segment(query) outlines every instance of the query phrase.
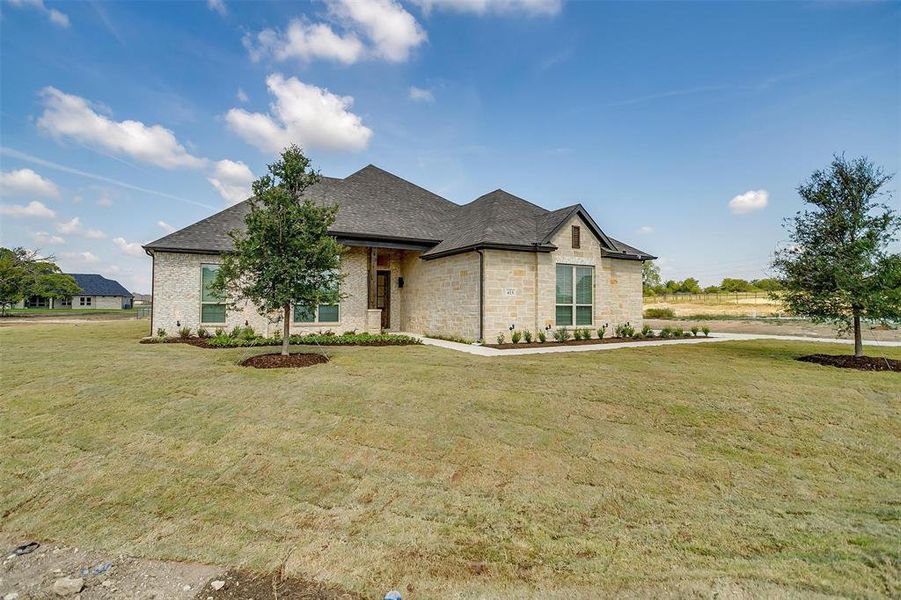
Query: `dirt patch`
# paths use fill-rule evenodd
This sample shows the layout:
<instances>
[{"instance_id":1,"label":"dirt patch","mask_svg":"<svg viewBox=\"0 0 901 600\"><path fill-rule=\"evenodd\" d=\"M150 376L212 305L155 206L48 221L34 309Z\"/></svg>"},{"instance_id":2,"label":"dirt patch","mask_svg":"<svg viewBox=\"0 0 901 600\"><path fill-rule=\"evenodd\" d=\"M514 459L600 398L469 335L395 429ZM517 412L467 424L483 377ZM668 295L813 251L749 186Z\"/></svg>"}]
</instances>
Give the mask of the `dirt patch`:
<instances>
[{"instance_id":1,"label":"dirt patch","mask_svg":"<svg viewBox=\"0 0 901 600\"><path fill-rule=\"evenodd\" d=\"M361 600L366 597L336 586L295 577L284 577L277 573L269 574L259 574L242 571L228 571L224 577L210 580L197 595L198 600L212 599L217 600L275 600L280 599L315 600Z\"/></svg>"},{"instance_id":2,"label":"dirt patch","mask_svg":"<svg viewBox=\"0 0 901 600\"><path fill-rule=\"evenodd\" d=\"M884 371L901 372L901 360L892 359L883 357L875 357L867 356L857 357L850 355L836 355L815 354L799 357L798 360L801 361L842 368L848 368L869 371Z\"/></svg>"},{"instance_id":3,"label":"dirt patch","mask_svg":"<svg viewBox=\"0 0 901 600\"><path fill-rule=\"evenodd\" d=\"M590 345L633 342L654 342L684 339L691 339L695 337L689 333L681 337L671 337L667 338L657 337L650 337L637 339L633 338L628 338L614 337L598 339L578 340L573 339L564 342L556 341L523 343L484 344L485 347L500 349L530 348L556 346L569 346Z\"/></svg>"},{"instance_id":4,"label":"dirt patch","mask_svg":"<svg viewBox=\"0 0 901 600\"><path fill-rule=\"evenodd\" d=\"M219 567L189 563L143 559L114 553L105 553L42 542L32 553L17 556L11 551L23 541L0 538L0 598L15 593L21 600L58 597L53 590L54 582L61 578L82 579L83 589L76 597L82 600L111 600L125 598L143 600L190 600L202 590L204 583L223 571Z\"/></svg>"},{"instance_id":5,"label":"dirt patch","mask_svg":"<svg viewBox=\"0 0 901 600\"><path fill-rule=\"evenodd\" d=\"M299 353L284 355L274 353L258 355L248 358L240 363L243 366L261 369L276 368L288 368L307 367L328 362L328 358L324 355L313 353Z\"/></svg>"}]
</instances>

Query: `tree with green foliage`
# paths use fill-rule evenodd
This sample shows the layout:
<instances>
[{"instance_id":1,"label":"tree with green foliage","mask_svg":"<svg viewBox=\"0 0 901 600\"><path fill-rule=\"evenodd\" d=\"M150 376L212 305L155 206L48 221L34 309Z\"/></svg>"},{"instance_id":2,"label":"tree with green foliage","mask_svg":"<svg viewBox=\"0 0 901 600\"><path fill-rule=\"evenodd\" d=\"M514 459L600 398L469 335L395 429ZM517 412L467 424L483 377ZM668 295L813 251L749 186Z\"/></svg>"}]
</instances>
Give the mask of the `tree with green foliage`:
<instances>
[{"instance_id":1,"label":"tree with green foliage","mask_svg":"<svg viewBox=\"0 0 901 600\"><path fill-rule=\"evenodd\" d=\"M763 278L750 281L752 287L758 290L765 291L776 291L781 290L783 286L779 280L775 278Z\"/></svg>"},{"instance_id":2,"label":"tree with green foliage","mask_svg":"<svg viewBox=\"0 0 901 600\"><path fill-rule=\"evenodd\" d=\"M10 307L21 301L33 296L37 296L58 299L70 297L79 293L80 289L72 276L62 273L59 267L52 261L56 259L52 256L41 257L37 251L19 247L11 249L0 247L0 310L4 313Z\"/></svg>"},{"instance_id":3,"label":"tree with green foliage","mask_svg":"<svg viewBox=\"0 0 901 600\"><path fill-rule=\"evenodd\" d=\"M701 293L701 289L698 280L690 277L683 280L679 285L679 292L682 293L697 294Z\"/></svg>"},{"instance_id":4,"label":"tree with green foliage","mask_svg":"<svg viewBox=\"0 0 901 600\"><path fill-rule=\"evenodd\" d=\"M655 295L658 289L661 285L660 269L651 261L644 261L642 265L642 282L644 295Z\"/></svg>"},{"instance_id":5,"label":"tree with green foliage","mask_svg":"<svg viewBox=\"0 0 901 600\"><path fill-rule=\"evenodd\" d=\"M746 280L738 278L724 278L719 286L721 291L730 293L739 292L746 292L753 291L753 286Z\"/></svg>"},{"instance_id":6,"label":"tree with green foliage","mask_svg":"<svg viewBox=\"0 0 901 600\"><path fill-rule=\"evenodd\" d=\"M283 319L282 354L288 355L292 305L312 313L321 304L336 304L344 297L340 291L340 262L343 246L328 232L337 217L338 205L318 205L304 192L320 181L320 174L311 168L310 161L297 146L292 145L283 151L279 159L268 167L269 173L254 182L250 210L245 219L246 230L230 232L235 250L225 254L211 289L225 298L228 305L235 309L240 301L251 301L261 314L275 322Z\"/></svg>"},{"instance_id":7,"label":"tree with green foliage","mask_svg":"<svg viewBox=\"0 0 901 600\"><path fill-rule=\"evenodd\" d=\"M861 318L886 323L897 323L901 318L901 254L889 252L889 247L901 227L901 218L880 198L892 196L882 188L893 178L864 157L849 161L842 156L835 156L829 168L815 171L808 180L799 186L798 193L809 209L799 212L786 222L791 244L776 252L773 265L785 289L780 298L791 312L822 322L833 323L840 332L854 328L854 356L862 356Z\"/></svg>"}]
</instances>

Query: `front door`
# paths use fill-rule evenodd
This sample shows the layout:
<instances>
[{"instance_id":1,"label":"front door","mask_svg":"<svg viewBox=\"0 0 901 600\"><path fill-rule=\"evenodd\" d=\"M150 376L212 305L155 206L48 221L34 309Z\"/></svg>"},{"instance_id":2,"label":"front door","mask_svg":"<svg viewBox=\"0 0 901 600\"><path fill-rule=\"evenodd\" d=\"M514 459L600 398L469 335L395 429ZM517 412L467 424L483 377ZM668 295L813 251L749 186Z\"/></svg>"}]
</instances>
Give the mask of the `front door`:
<instances>
[{"instance_id":1,"label":"front door","mask_svg":"<svg viewBox=\"0 0 901 600\"><path fill-rule=\"evenodd\" d=\"M376 308L381 309L381 329L390 329L390 285L391 275L390 271L384 270L380 270L376 272Z\"/></svg>"}]
</instances>

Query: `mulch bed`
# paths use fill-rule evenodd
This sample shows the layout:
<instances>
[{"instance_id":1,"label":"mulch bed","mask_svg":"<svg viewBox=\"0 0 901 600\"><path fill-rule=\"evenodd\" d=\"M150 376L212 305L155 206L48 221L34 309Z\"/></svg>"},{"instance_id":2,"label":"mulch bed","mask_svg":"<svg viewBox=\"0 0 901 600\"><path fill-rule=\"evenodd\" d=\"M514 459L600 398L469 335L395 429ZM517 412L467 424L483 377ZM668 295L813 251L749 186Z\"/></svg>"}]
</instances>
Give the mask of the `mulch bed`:
<instances>
[{"instance_id":1,"label":"mulch bed","mask_svg":"<svg viewBox=\"0 0 901 600\"><path fill-rule=\"evenodd\" d=\"M836 355L814 354L800 357L796 360L841 368L848 368L869 371L882 371L901 372L901 360L892 359L883 357L876 357L868 356L856 357L852 355Z\"/></svg>"},{"instance_id":2,"label":"mulch bed","mask_svg":"<svg viewBox=\"0 0 901 600\"><path fill-rule=\"evenodd\" d=\"M215 346L209 344L208 339L195 337L187 338L174 337L161 341L157 338L143 338L138 342L142 344L188 344L199 348L212 349L260 348L280 346L281 342L275 343L268 345L246 346ZM295 346L302 345L317 346L350 347L354 346L361 347L380 347L412 345L410 344L401 344L374 340L372 341L361 341L357 343L349 344L310 343L299 344L292 341L290 345Z\"/></svg>"},{"instance_id":3,"label":"mulch bed","mask_svg":"<svg viewBox=\"0 0 901 600\"><path fill-rule=\"evenodd\" d=\"M573 339L563 342L549 340L544 343L537 342L527 343L523 342L515 344L509 342L502 344L483 344L487 347L498 349L533 348L537 347L591 345L630 342L641 342L662 341L695 338L690 334L680 337L663 338L659 337L635 339L631 338L607 337L600 339L578 340Z\"/></svg>"},{"instance_id":4,"label":"mulch bed","mask_svg":"<svg viewBox=\"0 0 901 600\"><path fill-rule=\"evenodd\" d=\"M366 597L334 585L295 577L286 577L277 573L269 574L260 574L244 571L228 571L225 576L218 579L226 583L221 589L215 590L210 586L211 580L196 595L197 600L205 600L209 598L216 600L278 600L282 599L301 600L362 600Z\"/></svg>"},{"instance_id":5,"label":"mulch bed","mask_svg":"<svg viewBox=\"0 0 901 600\"><path fill-rule=\"evenodd\" d=\"M307 367L328 362L328 358L324 355L313 353L300 353L290 354L286 356L276 353L259 355L248 358L240 363L243 366L261 369L278 368L286 368Z\"/></svg>"}]
</instances>

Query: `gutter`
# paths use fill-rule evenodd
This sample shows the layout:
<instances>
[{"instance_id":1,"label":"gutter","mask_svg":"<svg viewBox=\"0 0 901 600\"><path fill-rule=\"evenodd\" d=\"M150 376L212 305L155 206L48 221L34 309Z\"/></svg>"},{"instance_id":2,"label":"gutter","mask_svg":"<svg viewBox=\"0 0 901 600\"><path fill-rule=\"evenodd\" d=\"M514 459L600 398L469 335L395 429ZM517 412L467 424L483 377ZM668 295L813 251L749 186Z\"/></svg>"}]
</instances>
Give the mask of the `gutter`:
<instances>
[{"instance_id":1,"label":"gutter","mask_svg":"<svg viewBox=\"0 0 901 600\"><path fill-rule=\"evenodd\" d=\"M483 250L477 249L476 251L479 256L479 341L484 343L484 255Z\"/></svg>"}]
</instances>

